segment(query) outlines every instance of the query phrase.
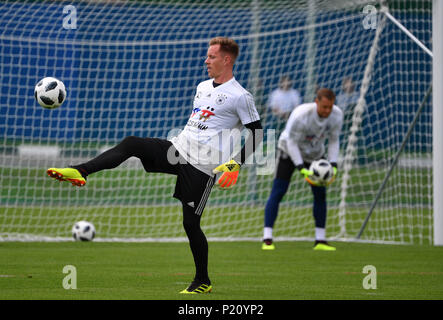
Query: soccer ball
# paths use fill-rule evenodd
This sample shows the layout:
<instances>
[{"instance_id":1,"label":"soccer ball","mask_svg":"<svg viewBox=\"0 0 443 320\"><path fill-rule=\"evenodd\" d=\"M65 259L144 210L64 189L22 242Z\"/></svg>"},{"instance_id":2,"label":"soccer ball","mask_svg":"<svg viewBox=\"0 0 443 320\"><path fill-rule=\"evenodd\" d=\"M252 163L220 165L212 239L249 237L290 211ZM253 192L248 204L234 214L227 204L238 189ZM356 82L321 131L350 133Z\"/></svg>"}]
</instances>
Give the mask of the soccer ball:
<instances>
[{"instance_id":1,"label":"soccer ball","mask_svg":"<svg viewBox=\"0 0 443 320\"><path fill-rule=\"evenodd\" d=\"M320 159L315 161L311 163L309 170L313 172L313 175L309 177L315 182L321 185L325 185L330 181L334 174L333 168L331 164L327 160L323 159Z\"/></svg>"},{"instance_id":2,"label":"soccer ball","mask_svg":"<svg viewBox=\"0 0 443 320\"><path fill-rule=\"evenodd\" d=\"M72 229L72 234L75 241L92 241L94 238L96 233L95 228L93 224L87 221L79 221L74 224L74 225Z\"/></svg>"},{"instance_id":3,"label":"soccer ball","mask_svg":"<svg viewBox=\"0 0 443 320\"><path fill-rule=\"evenodd\" d=\"M66 90L63 82L55 78L51 77L46 77L41 80L36 84L34 94L35 98L40 105L45 108L49 109L53 109L59 107L64 101L66 97Z\"/></svg>"}]
</instances>

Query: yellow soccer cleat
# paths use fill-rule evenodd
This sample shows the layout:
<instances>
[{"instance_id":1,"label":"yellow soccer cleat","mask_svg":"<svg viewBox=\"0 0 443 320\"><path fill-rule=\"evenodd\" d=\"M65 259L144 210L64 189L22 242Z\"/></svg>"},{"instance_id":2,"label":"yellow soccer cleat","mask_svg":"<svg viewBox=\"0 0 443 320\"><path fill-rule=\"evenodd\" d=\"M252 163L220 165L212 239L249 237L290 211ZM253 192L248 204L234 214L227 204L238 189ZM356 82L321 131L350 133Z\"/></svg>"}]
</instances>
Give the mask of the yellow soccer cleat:
<instances>
[{"instance_id":1,"label":"yellow soccer cleat","mask_svg":"<svg viewBox=\"0 0 443 320\"><path fill-rule=\"evenodd\" d=\"M67 181L71 183L72 185L81 187L85 185L86 184L86 180L80 173L77 169L71 168L50 168L48 169L47 170L47 174L51 177L60 181Z\"/></svg>"},{"instance_id":2,"label":"yellow soccer cleat","mask_svg":"<svg viewBox=\"0 0 443 320\"><path fill-rule=\"evenodd\" d=\"M210 293L212 290L212 285L208 284L205 284L199 281L195 280L194 280L189 287L181 291L180 294L199 294Z\"/></svg>"},{"instance_id":3,"label":"yellow soccer cleat","mask_svg":"<svg viewBox=\"0 0 443 320\"><path fill-rule=\"evenodd\" d=\"M263 242L262 246L262 250L275 250L275 245L273 243L272 239L264 239Z\"/></svg>"},{"instance_id":4,"label":"yellow soccer cleat","mask_svg":"<svg viewBox=\"0 0 443 320\"><path fill-rule=\"evenodd\" d=\"M322 251L336 251L336 248L330 245L325 241L318 241L318 239L315 243L313 250Z\"/></svg>"}]
</instances>

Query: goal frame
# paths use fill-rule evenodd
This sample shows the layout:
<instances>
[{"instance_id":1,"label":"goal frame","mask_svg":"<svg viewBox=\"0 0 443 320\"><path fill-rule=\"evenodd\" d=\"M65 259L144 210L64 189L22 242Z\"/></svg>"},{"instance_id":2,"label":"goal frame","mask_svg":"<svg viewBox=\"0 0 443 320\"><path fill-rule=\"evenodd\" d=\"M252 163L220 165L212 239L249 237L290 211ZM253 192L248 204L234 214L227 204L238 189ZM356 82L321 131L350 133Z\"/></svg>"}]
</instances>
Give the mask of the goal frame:
<instances>
[{"instance_id":1,"label":"goal frame","mask_svg":"<svg viewBox=\"0 0 443 320\"><path fill-rule=\"evenodd\" d=\"M432 78L433 86L433 173L433 236L435 246L443 246L443 199L442 195L443 191L443 107L442 103L443 99L443 39L440 34L443 29L443 1L433 0L432 16L433 40L433 74Z\"/></svg>"}]
</instances>

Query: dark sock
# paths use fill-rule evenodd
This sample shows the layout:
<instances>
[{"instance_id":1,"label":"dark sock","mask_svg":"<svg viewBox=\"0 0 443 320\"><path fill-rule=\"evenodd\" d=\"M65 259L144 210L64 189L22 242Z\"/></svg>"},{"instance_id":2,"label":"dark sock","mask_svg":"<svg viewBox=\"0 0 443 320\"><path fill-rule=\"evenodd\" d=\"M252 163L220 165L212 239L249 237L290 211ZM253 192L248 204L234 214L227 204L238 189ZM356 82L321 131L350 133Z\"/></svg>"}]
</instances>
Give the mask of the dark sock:
<instances>
[{"instance_id":1,"label":"dark sock","mask_svg":"<svg viewBox=\"0 0 443 320\"><path fill-rule=\"evenodd\" d=\"M194 213L194 208L190 207L183 203L183 225L186 233L189 240L189 243L194 260L196 271L194 279L208 285L211 284L208 274L208 245L207 240L203 232L200 227L200 220L201 216Z\"/></svg>"}]
</instances>

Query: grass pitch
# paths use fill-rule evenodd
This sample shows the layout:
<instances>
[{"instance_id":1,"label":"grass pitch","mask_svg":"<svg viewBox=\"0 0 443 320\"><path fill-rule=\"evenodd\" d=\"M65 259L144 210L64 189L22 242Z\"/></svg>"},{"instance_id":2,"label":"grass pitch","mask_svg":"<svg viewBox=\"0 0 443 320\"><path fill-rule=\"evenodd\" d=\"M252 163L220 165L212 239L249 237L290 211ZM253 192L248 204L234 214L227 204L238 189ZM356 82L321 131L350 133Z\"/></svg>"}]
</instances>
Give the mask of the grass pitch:
<instances>
[{"instance_id":1,"label":"grass pitch","mask_svg":"<svg viewBox=\"0 0 443 320\"><path fill-rule=\"evenodd\" d=\"M133 243L91 242L87 243L65 242L54 243L36 242L0 242L0 299L34 300L39 299L82 300L90 299L101 300L323 300L339 299L344 300L443 300L443 248L426 245L430 231L431 211L426 201L430 201L425 184L415 180L412 184L391 183L396 186L392 212L375 212L376 220L372 219L364 235L370 235L372 222L376 223L374 229L390 233L408 230L393 236L396 240L408 242L409 236L423 240L423 245L385 245L336 242L337 252L313 252L311 242L276 242L276 251L261 251L261 242L209 242L209 272L214 288L212 294L192 296L178 294L193 280L194 264L188 243ZM115 170L98 175L88 182L88 187L78 190L67 185L62 187L47 177L43 169L20 169L0 168L2 187L0 191L0 233L17 233L69 237L73 222L91 216L100 237L127 236L136 237L185 236L181 223L180 207L172 198L174 177L145 174L142 170ZM202 221L202 227L208 237L232 235L236 236L261 237L264 204L269 194L272 177L260 176L255 184L257 207L245 206L245 200L249 194L247 174L243 174L237 188L228 200L224 191L214 190ZM312 236L313 225L310 195L280 210L276 236ZM378 187L374 184L365 189L360 198L351 198L351 214L347 218L347 230L352 235L356 234L366 214L363 195ZM336 208L338 185L328 195L331 205L328 215L328 234L337 234ZM76 267L77 289L63 289L63 279L70 274L63 273L63 268L68 265ZM376 289L365 289L363 268L369 264L376 268ZM293 190L309 191L302 179L294 180ZM411 200L414 208L425 208L407 211L401 204ZM294 234L293 228L283 226L297 226L296 230L309 230L310 234ZM408 191L401 186L411 186L419 190ZM399 176L412 179L421 175ZM413 198L408 194L419 195ZM373 175L367 172L365 177Z\"/></svg>"},{"instance_id":2,"label":"grass pitch","mask_svg":"<svg viewBox=\"0 0 443 320\"><path fill-rule=\"evenodd\" d=\"M119 243L87 242L37 243L3 242L0 246L0 300L16 299L23 300L46 299L69 300L100 299L125 300L131 299L156 300L318 300L341 299L348 300L385 299L404 300L414 299L443 300L443 247L425 246L384 245L336 242L337 252L324 252L312 251L312 242L277 242L275 251L261 251L261 243L251 242L209 242L209 269L214 288L212 294L191 296L177 294L190 283L194 274L194 266L188 243ZM73 274L62 273L65 265L75 266L77 275L77 289L63 289L63 278ZM362 282L367 275L362 272L365 265L373 265L376 269L376 289L365 289Z\"/></svg>"}]
</instances>

